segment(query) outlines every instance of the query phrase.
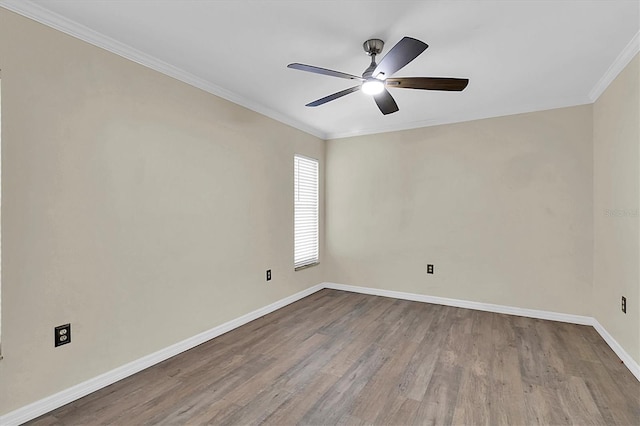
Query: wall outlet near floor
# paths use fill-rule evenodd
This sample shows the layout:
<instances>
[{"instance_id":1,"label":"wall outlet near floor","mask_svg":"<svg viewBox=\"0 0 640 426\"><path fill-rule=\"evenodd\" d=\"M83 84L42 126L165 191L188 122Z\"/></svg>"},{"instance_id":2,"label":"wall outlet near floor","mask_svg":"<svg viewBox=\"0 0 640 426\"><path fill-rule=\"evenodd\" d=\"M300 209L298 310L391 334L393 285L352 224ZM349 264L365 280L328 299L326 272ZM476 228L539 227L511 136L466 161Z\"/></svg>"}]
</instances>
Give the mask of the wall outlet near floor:
<instances>
[{"instance_id":1,"label":"wall outlet near floor","mask_svg":"<svg viewBox=\"0 0 640 426\"><path fill-rule=\"evenodd\" d=\"M266 271L266 281L270 281L271 279L271 271L270 269Z\"/></svg>"},{"instance_id":2,"label":"wall outlet near floor","mask_svg":"<svg viewBox=\"0 0 640 426\"><path fill-rule=\"evenodd\" d=\"M54 328L54 348L71 342L71 325L69 324L71 323L55 327Z\"/></svg>"},{"instance_id":3,"label":"wall outlet near floor","mask_svg":"<svg viewBox=\"0 0 640 426\"><path fill-rule=\"evenodd\" d=\"M427 274L434 274L434 265L432 264L427 264Z\"/></svg>"},{"instance_id":4,"label":"wall outlet near floor","mask_svg":"<svg viewBox=\"0 0 640 426\"><path fill-rule=\"evenodd\" d=\"M621 301L621 308L622 312L626 314L627 303L626 302L626 297L622 296Z\"/></svg>"}]
</instances>

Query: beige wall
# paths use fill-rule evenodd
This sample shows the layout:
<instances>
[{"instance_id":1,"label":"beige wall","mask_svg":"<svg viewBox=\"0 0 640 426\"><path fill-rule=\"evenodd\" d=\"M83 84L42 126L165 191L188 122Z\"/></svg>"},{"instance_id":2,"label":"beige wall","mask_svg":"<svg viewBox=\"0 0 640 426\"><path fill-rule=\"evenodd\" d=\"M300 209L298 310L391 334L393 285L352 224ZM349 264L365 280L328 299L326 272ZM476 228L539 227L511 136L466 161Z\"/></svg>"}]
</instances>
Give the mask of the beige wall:
<instances>
[{"instance_id":1,"label":"beige wall","mask_svg":"<svg viewBox=\"0 0 640 426\"><path fill-rule=\"evenodd\" d=\"M639 224L640 195L640 58L637 54L634 60L624 69L595 103L593 128L594 138L594 272L593 315L639 364L640 362L640 230ZM628 307L626 315L621 312L620 303L622 295L626 296Z\"/></svg>"},{"instance_id":2,"label":"beige wall","mask_svg":"<svg viewBox=\"0 0 640 426\"><path fill-rule=\"evenodd\" d=\"M589 315L592 280L592 107L588 105L400 132L327 141L327 192L326 216L329 265L327 272L328 281L392 290L581 315ZM427 263L435 264L435 275L426 275Z\"/></svg>"},{"instance_id":3,"label":"beige wall","mask_svg":"<svg viewBox=\"0 0 640 426\"><path fill-rule=\"evenodd\" d=\"M324 142L316 138L31 21L0 9L0 65L2 81L2 344L4 359L0 361L0 415L11 411L321 282L325 265L293 272L293 152L324 160ZM72 344L53 349L53 326L72 322ZM273 270L273 281L265 283L265 269Z\"/></svg>"}]
</instances>

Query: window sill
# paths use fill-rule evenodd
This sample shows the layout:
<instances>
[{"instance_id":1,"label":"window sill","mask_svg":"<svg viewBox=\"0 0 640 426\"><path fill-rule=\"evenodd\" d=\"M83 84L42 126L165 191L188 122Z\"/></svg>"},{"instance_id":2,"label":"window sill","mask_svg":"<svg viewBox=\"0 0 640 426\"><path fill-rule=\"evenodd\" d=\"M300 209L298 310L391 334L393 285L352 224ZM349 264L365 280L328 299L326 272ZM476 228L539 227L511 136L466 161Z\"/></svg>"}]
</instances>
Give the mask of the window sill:
<instances>
[{"instance_id":1,"label":"window sill","mask_svg":"<svg viewBox=\"0 0 640 426\"><path fill-rule=\"evenodd\" d=\"M294 271L297 271L305 269L319 265L319 262L314 262L316 263L313 263L306 265L294 268Z\"/></svg>"}]
</instances>

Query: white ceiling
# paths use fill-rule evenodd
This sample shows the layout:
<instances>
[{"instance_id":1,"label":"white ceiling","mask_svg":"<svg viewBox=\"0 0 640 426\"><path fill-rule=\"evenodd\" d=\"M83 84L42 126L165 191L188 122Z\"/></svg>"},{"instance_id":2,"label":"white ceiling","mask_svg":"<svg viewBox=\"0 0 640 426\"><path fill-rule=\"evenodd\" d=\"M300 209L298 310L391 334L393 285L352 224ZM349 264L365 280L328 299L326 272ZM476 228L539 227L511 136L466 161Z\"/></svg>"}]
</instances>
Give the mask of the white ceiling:
<instances>
[{"instance_id":1,"label":"white ceiling","mask_svg":"<svg viewBox=\"0 0 640 426\"><path fill-rule=\"evenodd\" d=\"M593 0L407 1L217 0L213 1L167 0L0 0L0 5L54 27L325 139L419 127L593 102L612 79L640 49L640 2L636 0ZM368 38L381 38L386 42L384 54L405 35L425 41L430 47L395 76L438 76L470 78L470 83L464 93L390 89L401 111L383 117L372 99L359 91L314 109L304 104L353 85L351 81L287 69L287 63L299 62L360 75L370 62L361 45Z\"/></svg>"}]
</instances>

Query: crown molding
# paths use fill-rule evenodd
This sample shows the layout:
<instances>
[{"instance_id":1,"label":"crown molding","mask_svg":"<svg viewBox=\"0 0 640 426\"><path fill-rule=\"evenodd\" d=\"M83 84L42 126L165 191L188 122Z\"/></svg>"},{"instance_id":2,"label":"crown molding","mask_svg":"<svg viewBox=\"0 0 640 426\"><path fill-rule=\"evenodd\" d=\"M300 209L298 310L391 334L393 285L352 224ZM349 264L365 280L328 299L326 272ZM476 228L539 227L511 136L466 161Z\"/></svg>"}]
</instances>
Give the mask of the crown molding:
<instances>
[{"instance_id":1,"label":"crown molding","mask_svg":"<svg viewBox=\"0 0 640 426\"><path fill-rule=\"evenodd\" d=\"M4 8L88 43L108 51L212 94L265 116L324 140L327 135L320 130L293 119L261 104L252 101L203 79L195 75L156 58L71 20L54 13L28 0L0 0L0 7Z\"/></svg>"},{"instance_id":2,"label":"crown molding","mask_svg":"<svg viewBox=\"0 0 640 426\"><path fill-rule=\"evenodd\" d=\"M552 101L548 101L519 106L514 106L507 108L497 108L474 112L450 115L445 118L424 120L396 125L380 126L344 132L326 133L326 140L337 139L400 131L449 124L453 124L478 120L501 117L568 107L578 106L592 103L591 99L586 96L579 96L579 97L556 99Z\"/></svg>"},{"instance_id":3,"label":"crown molding","mask_svg":"<svg viewBox=\"0 0 640 426\"><path fill-rule=\"evenodd\" d=\"M595 85L589 93L589 97L592 103L596 101L600 96L619 74L640 51L640 31L635 34L635 35L620 53L605 73Z\"/></svg>"}]
</instances>

